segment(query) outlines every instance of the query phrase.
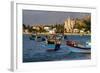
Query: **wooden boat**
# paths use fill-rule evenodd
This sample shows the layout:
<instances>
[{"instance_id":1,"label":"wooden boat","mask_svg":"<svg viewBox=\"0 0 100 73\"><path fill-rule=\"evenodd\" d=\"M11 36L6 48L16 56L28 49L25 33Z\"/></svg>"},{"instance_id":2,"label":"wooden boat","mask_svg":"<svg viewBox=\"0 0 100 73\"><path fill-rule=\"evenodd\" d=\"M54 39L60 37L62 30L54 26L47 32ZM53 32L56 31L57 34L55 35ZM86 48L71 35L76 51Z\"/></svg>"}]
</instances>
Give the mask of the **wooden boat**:
<instances>
[{"instance_id":1,"label":"wooden boat","mask_svg":"<svg viewBox=\"0 0 100 73\"><path fill-rule=\"evenodd\" d=\"M58 40L62 40L63 38L63 36L58 34L54 35L49 35L47 40L48 44L55 44L55 41Z\"/></svg>"},{"instance_id":2,"label":"wooden boat","mask_svg":"<svg viewBox=\"0 0 100 73\"><path fill-rule=\"evenodd\" d=\"M47 43L50 44L54 44L55 42L55 35L48 35L47 38Z\"/></svg>"},{"instance_id":3,"label":"wooden boat","mask_svg":"<svg viewBox=\"0 0 100 73\"><path fill-rule=\"evenodd\" d=\"M48 49L45 51L50 52L54 52L56 50L54 49Z\"/></svg>"},{"instance_id":4,"label":"wooden boat","mask_svg":"<svg viewBox=\"0 0 100 73\"><path fill-rule=\"evenodd\" d=\"M55 42L55 40L53 39L49 39L47 40L48 44L54 44Z\"/></svg>"},{"instance_id":5,"label":"wooden boat","mask_svg":"<svg viewBox=\"0 0 100 73\"><path fill-rule=\"evenodd\" d=\"M31 40L35 40L37 36L32 34L33 35L30 35L29 39Z\"/></svg>"},{"instance_id":6,"label":"wooden boat","mask_svg":"<svg viewBox=\"0 0 100 73\"><path fill-rule=\"evenodd\" d=\"M36 35L32 35L28 38L31 40L35 40L39 42L46 41L46 40L45 36Z\"/></svg>"},{"instance_id":7,"label":"wooden boat","mask_svg":"<svg viewBox=\"0 0 100 73\"><path fill-rule=\"evenodd\" d=\"M77 41L66 41L66 43L68 46L80 49L88 50L92 49L90 47L86 47L86 46L81 44Z\"/></svg>"}]
</instances>

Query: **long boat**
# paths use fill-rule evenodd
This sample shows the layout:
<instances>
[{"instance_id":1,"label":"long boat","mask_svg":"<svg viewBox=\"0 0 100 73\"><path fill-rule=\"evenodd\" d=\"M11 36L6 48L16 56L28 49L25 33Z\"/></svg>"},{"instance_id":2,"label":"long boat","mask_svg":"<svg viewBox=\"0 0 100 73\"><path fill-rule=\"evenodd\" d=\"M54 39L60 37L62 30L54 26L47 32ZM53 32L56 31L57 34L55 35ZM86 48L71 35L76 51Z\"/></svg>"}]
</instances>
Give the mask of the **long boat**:
<instances>
[{"instance_id":1,"label":"long boat","mask_svg":"<svg viewBox=\"0 0 100 73\"><path fill-rule=\"evenodd\" d=\"M89 50L91 49L91 47L87 47L84 45L83 45L76 41L66 41L66 43L68 46L80 49Z\"/></svg>"}]
</instances>

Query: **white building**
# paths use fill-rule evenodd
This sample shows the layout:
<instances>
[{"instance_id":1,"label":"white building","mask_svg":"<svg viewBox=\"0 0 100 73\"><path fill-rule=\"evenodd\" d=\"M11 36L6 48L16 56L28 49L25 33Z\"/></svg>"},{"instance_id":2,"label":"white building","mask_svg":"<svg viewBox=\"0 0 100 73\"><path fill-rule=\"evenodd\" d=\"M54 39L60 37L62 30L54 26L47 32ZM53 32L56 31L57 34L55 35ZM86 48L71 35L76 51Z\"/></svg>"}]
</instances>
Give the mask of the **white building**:
<instances>
[{"instance_id":1,"label":"white building","mask_svg":"<svg viewBox=\"0 0 100 73\"><path fill-rule=\"evenodd\" d=\"M79 29L73 29L74 34L75 33L79 33L80 32Z\"/></svg>"},{"instance_id":2,"label":"white building","mask_svg":"<svg viewBox=\"0 0 100 73\"><path fill-rule=\"evenodd\" d=\"M43 28L47 31L51 30L50 29L50 27L47 27L47 26Z\"/></svg>"}]
</instances>

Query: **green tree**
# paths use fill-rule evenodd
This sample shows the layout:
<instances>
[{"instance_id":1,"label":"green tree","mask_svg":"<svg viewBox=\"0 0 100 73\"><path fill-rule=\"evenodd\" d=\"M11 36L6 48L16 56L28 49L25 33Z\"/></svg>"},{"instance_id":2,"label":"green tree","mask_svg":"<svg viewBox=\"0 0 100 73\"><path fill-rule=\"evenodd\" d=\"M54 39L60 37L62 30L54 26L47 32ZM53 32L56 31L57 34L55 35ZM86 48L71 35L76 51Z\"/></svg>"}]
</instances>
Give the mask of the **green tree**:
<instances>
[{"instance_id":1,"label":"green tree","mask_svg":"<svg viewBox=\"0 0 100 73\"><path fill-rule=\"evenodd\" d=\"M85 27L86 31L91 31L91 20L89 18L88 20L84 20L85 25L86 23L86 29Z\"/></svg>"},{"instance_id":2,"label":"green tree","mask_svg":"<svg viewBox=\"0 0 100 73\"><path fill-rule=\"evenodd\" d=\"M63 33L64 31L64 24L56 24L55 29L56 27L56 33Z\"/></svg>"},{"instance_id":3,"label":"green tree","mask_svg":"<svg viewBox=\"0 0 100 73\"><path fill-rule=\"evenodd\" d=\"M27 28L25 24L23 24L23 29L27 29Z\"/></svg>"}]
</instances>

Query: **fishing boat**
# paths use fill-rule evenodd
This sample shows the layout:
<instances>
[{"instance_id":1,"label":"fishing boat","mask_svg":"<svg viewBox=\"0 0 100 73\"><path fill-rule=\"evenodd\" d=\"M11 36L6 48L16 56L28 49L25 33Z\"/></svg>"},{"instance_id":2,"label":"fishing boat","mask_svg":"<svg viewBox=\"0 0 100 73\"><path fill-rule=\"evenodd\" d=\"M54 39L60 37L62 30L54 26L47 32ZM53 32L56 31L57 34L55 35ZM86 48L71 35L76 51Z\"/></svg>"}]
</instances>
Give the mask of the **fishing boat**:
<instances>
[{"instance_id":1,"label":"fishing boat","mask_svg":"<svg viewBox=\"0 0 100 73\"><path fill-rule=\"evenodd\" d=\"M30 37L29 36L30 40L35 40L39 42L46 41L46 40L45 36L37 35L33 35L33 33Z\"/></svg>"},{"instance_id":2,"label":"fishing boat","mask_svg":"<svg viewBox=\"0 0 100 73\"><path fill-rule=\"evenodd\" d=\"M63 36L61 35L55 34L57 35L49 35L47 40L48 44L54 44L55 42L55 40L62 40Z\"/></svg>"},{"instance_id":3,"label":"fishing boat","mask_svg":"<svg viewBox=\"0 0 100 73\"><path fill-rule=\"evenodd\" d=\"M55 42L55 35L48 35L47 38L47 43L50 44L54 44Z\"/></svg>"},{"instance_id":4,"label":"fishing boat","mask_svg":"<svg viewBox=\"0 0 100 73\"><path fill-rule=\"evenodd\" d=\"M88 43L84 45L77 41L68 41L70 40L66 41L66 44L71 47L78 48L79 49L90 50L92 48L88 45L90 44Z\"/></svg>"},{"instance_id":5,"label":"fishing boat","mask_svg":"<svg viewBox=\"0 0 100 73\"><path fill-rule=\"evenodd\" d=\"M55 42L55 40L53 39L49 39L47 40L48 44L54 44Z\"/></svg>"},{"instance_id":6,"label":"fishing boat","mask_svg":"<svg viewBox=\"0 0 100 73\"><path fill-rule=\"evenodd\" d=\"M34 34L30 35L29 39L31 40L35 40L37 36L35 34L33 35Z\"/></svg>"}]
</instances>

